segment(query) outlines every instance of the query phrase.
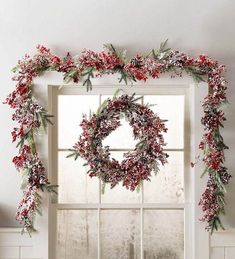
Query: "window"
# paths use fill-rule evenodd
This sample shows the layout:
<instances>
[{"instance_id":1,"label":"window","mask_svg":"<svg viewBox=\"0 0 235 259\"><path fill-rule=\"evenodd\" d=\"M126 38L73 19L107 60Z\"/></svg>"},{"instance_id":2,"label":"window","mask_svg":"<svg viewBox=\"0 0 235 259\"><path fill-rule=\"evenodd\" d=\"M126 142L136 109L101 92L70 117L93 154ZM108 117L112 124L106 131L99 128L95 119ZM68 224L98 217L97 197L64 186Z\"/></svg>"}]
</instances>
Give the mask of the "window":
<instances>
[{"instance_id":1,"label":"window","mask_svg":"<svg viewBox=\"0 0 235 259\"><path fill-rule=\"evenodd\" d=\"M77 161L66 158L68 151L77 140L81 132L79 125L83 113L89 114L97 109L101 102L115 92L115 86L95 87L92 92L88 92L82 87L68 87L60 88L56 86L50 86L52 107L57 119L50 135L51 175L52 181L59 184L58 200L51 205L51 239L57 254L54 258L61 259L150 259L158 258L171 259L190 258L187 244L191 230L189 222L190 208L190 196L189 165L190 155L188 91L187 86L176 87L142 86L125 87L124 91L130 94L134 93L144 97L139 101L143 103L157 104L151 108L163 119L167 119L168 133L164 136L167 144L165 149L169 155L168 164L162 167L158 175L153 175L150 182L144 182L139 192L132 192L119 185L111 190L107 184L103 195L101 191L101 184L97 178L90 178L86 174L87 168L83 166L84 162L80 157ZM122 154L127 151L132 150L135 145L132 135L130 126L123 120L122 125L105 139L104 144L110 145L113 157L122 161Z\"/></svg>"}]
</instances>

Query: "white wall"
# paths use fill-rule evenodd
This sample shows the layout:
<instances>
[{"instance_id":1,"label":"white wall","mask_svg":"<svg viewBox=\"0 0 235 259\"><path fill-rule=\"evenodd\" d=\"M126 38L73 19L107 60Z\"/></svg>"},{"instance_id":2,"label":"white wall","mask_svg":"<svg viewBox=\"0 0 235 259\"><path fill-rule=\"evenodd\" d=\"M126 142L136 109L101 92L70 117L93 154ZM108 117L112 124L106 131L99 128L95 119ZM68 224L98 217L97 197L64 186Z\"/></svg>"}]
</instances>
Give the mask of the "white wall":
<instances>
[{"instance_id":1,"label":"white wall","mask_svg":"<svg viewBox=\"0 0 235 259\"><path fill-rule=\"evenodd\" d=\"M234 259L235 257L235 232L234 230L235 229L224 232L219 232L213 235L211 239L211 258L209 259Z\"/></svg>"},{"instance_id":2,"label":"white wall","mask_svg":"<svg viewBox=\"0 0 235 259\"><path fill-rule=\"evenodd\" d=\"M228 96L231 103L227 112L228 121L224 130L225 140L231 149L227 152L227 165L233 175L235 170L234 158L235 148L235 140L234 136L235 126L235 93L233 85L235 81L235 35L233 30L235 7L235 3L230 0L199 0L195 1L185 0L170 0L166 1L148 0L98 0L70 0L66 1L58 0L45 1L21 0L2 0L0 7L0 82L1 90L0 101L2 102L7 94L14 88L14 84L10 79L12 75L10 70L26 52L33 53L37 43L45 44L58 54L63 55L69 50L73 54L79 53L84 47L98 50L102 48L102 44L110 42L119 47L126 48L131 56L138 52L146 53L152 48L157 47L162 40L169 38L169 42L172 48L181 50L191 55L197 55L201 53L205 53L225 64L228 68L227 77L229 84ZM7 106L0 103L1 132L0 139L0 226L17 226L14 218L16 209L21 193L19 189L20 183L20 178L11 162L12 158L16 153L15 144L11 144L11 138L10 133L13 126L11 119L11 111ZM227 198L228 204L225 222L228 227L235 227L235 209L233 205L235 197L235 179L233 178L229 187Z\"/></svg>"}]
</instances>

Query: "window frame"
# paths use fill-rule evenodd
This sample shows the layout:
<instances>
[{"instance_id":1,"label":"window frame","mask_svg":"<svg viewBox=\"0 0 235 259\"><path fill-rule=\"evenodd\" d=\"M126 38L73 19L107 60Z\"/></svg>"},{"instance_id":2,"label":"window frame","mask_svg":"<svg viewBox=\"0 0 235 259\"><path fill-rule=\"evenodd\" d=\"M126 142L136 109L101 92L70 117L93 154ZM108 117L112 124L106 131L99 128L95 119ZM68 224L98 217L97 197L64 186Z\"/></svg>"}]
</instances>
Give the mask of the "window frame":
<instances>
[{"instance_id":1,"label":"window frame","mask_svg":"<svg viewBox=\"0 0 235 259\"><path fill-rule=\"evenodd\" d=\"M143 199L141 203L133 204L125 204L126 209L136 208L141 210L143 215L143 209L148 209L152 208L157 209L177 209L184 210L184 220L185 224L184 231L184 248L185 258L201 258L197 256L198 251L196 248L200 242L196 235L199 227L200 231L199 236L204 236L203 241L208 240L203 245L206 249L206 244L208 244L207 249L204 250L202 258L210 258L205 256L209 248L209 240L208 235L201 231L202 227L197 218L198 212L197 206L195 206L196 197L198 196L198 192L195 187L197 182L199 182L198 176L195 176L195 169L190 168L189 163L195 154L195 140L200 136L195 130L195 125L197 125L200 112L196 110L196 104L200 99L201 94L197 94L199 89L195 89L196 86L192 84L176 84L171 81L171 84L163 84L128 86L101 85L93 86L93 90L91 92L87 92L85 87L79 86L69 86L61 87L57 85L48 85L48 102L49 112L54 115L55 115L54 122L57 126L58 114L57 115L58 100L58 94L68 95L85 94L90 95L103 94L101 95L113 94L116 89L123 88L126 93L133 93L147 95L185 95L185 110L184 129L184 147L181 151L185 151L184 152L185 165L184 172L184 181L185 201L181 204L143 204ZM57 174L52 171L57 171L58 159L57 152L53 152L58 146L58 136L57 127L49 127L48 138L49 172L49 178L52 183L57 183ZM55 255L56 239L54 238L56 234L56 221L57 205L54 200L49 205L49 258L55 259ZM63 206L59 205L59 209L89 209L87 208L96 209L119 209L123 208L123 204L112 204L114 205L104 204L63 204ZM166 151L180 151L179 149L166 149ZM143 217L141 217L141 229L143 229ZM143 259L143 253L140 258Z\"/></svg>"}]
</instances>

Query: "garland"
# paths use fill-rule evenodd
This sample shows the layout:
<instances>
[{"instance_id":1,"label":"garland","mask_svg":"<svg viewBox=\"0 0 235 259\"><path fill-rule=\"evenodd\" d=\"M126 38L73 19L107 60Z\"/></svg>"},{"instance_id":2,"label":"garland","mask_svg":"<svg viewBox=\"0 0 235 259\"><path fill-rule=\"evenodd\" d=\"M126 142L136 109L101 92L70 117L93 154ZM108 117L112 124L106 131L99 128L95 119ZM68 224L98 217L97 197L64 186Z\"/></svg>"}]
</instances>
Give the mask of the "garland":
<instances>
[{"instance_id":1,"label":"garland","mask_svg":"<svg viewBox=\"0 0 235 259\"><path fill-rule=\"evenodd\" d=\"M115 95L113 99L106 99L89 121L85 115L80 125L83 130L78 142L75 144L73 152L67 156L77 159L79 155L86 160L90 168L88 173L90 177L96 176L100 178L103 184L103 190L106 183L111 183L111 188L115 187L118 183L122 181L125 187L133 191L139 186L143 180L150 180L151 172L154 171L156 175L159 170L158 165L159 160L163 166L166 162L167 154L163 152L164 141L162 133L167 131L163 121L147 106L135 102L142 97L136 98L134 94L131 96L123 95L118 98ZM125 159L120 163L114 158L110 159L110 153L109 146L102 147L102 140L121 125L120 120L124 116L133 130L133 134L135 139L139 140L133 152L128 152L124 154Z\"/></svg>"},{"instance_id":2,"label":"garland","mask_svg":"<svg viewBox=\"0 0 235 259\"><path fill-rule=\"evenodd\" d=\"M220 219L221 214L224 214L225 202L225 187L228 183L231 176L224 165L224 150L228 148L224 143L220 131L226 119L221 107L227 102L226 95L227 84L223 74L226 67L202 54L197 58L193 58L183 53L169 49L164 41L160 46L160 50L152 50L148 56L138 55L128 61L124 51L118 51L111 45L105 45L105 51L97 52L89 50L84 50L79 57L74 58L68 53L65 58L61 58L51 53L50 50L41 45L37 46L37 53L32 57L26 54L13 70L16 74L13 79L17 83L14 91L7 96L6 102L14 111L12 119L18 122L19 126L15 128L12 133L13 141L18 141L19 155L13 158L16 167L25 177L24 194L17 213L17 220L22 223L25 229L30 232L34 229L33 225L35 214L40 211L41 198L39 193L42 189L51 192L56 192L55 187L49 183L45 168L39 157L36 149L35 138L39 129L47 126L50 121L50 116L44 108L40 106L33 94L33 79L48 71L56 71L64 74L65 83L73 82L77 83L82 81L89 91L93 88L91 81L93 77L101 77L108 74L120 74L119 82L127 82L145 81L149 78L157 78L163 73L170 73L171 77L182 76L183 70L192 77L196 82L207 81L209 89L208 94L204 99L203 104L204 114L201 121L205 131L198 147L203 151L203 160L205 167L204 173L209 177L206 188L199 203L204 213L202 220L207 222L207 229L212 232L222 226Z\"/></svg>"}]
</instances>

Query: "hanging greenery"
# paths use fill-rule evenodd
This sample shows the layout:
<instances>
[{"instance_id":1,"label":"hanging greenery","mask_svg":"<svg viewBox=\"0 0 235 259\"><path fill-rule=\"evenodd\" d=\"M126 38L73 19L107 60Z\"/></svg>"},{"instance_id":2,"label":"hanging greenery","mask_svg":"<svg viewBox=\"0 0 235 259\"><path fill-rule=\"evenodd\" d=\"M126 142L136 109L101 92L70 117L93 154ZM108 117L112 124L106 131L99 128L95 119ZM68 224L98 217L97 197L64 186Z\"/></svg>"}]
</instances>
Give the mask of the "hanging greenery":
<instances>
[{"instance_id":1,"label":"hanging greenery","mask_svg":"<svg viewBox=\"0 0 235 259\"><path fill-rule=\"evenodd\" d=\"M226 94L227 84L223 74L225 67L204 55L193 58L181 52L173 50L167 47L167 42L163 42L158 50L152 50L149 55L138 55L128 60L125 51L119 51L111 44L104 45L104 51L98 52L84 50L80 56L73 57L68 53L66 57L61 58L51 53L49 49L41 45L37 46L37 53L32 57L26 55L12 71L16 74L13 78L16 83L16 89L7 96L6 102L14 111L12 119L18 122L19 126L15 128L12 133L13 142L18 141L19 155L13 158L13 162L18 170L22 172L25 180L24 189L24 194L17 213L17 220L23 224L24 228L29 232L34 231L34 218L37 212L40 212L40 206L41 202L40 191L56 192L56 186L51 185L48 180L46 170L36 149L35 137L41 127L46 128L52 116L38 103L33 93L33 79L48 71L55 71L63 73L65 84L70 82L77 83L82 82L88 90L92 90L92 78L112 74L119 74L119 82L132 83L138 81L145 81L149 78L157 79L162 73L169 73L171 77L181 76L184 71L191 76L198 83L205 80L208 84L209 91L202 104L204 112L201 122L204 128L204 132L199 147L203 152L203 160L205 167L203 175L209 175L207 186L199 203L204 213L202 220L207 221L207 229L212 232L222 226L220 216L224 214L226 186L231 176L224 164L224 150L228 148L224 143L220 130L225 120L225 116L222 107L227 101ZM130 185L131 190L136 185Z\"/></svg>"}]
</instances>

